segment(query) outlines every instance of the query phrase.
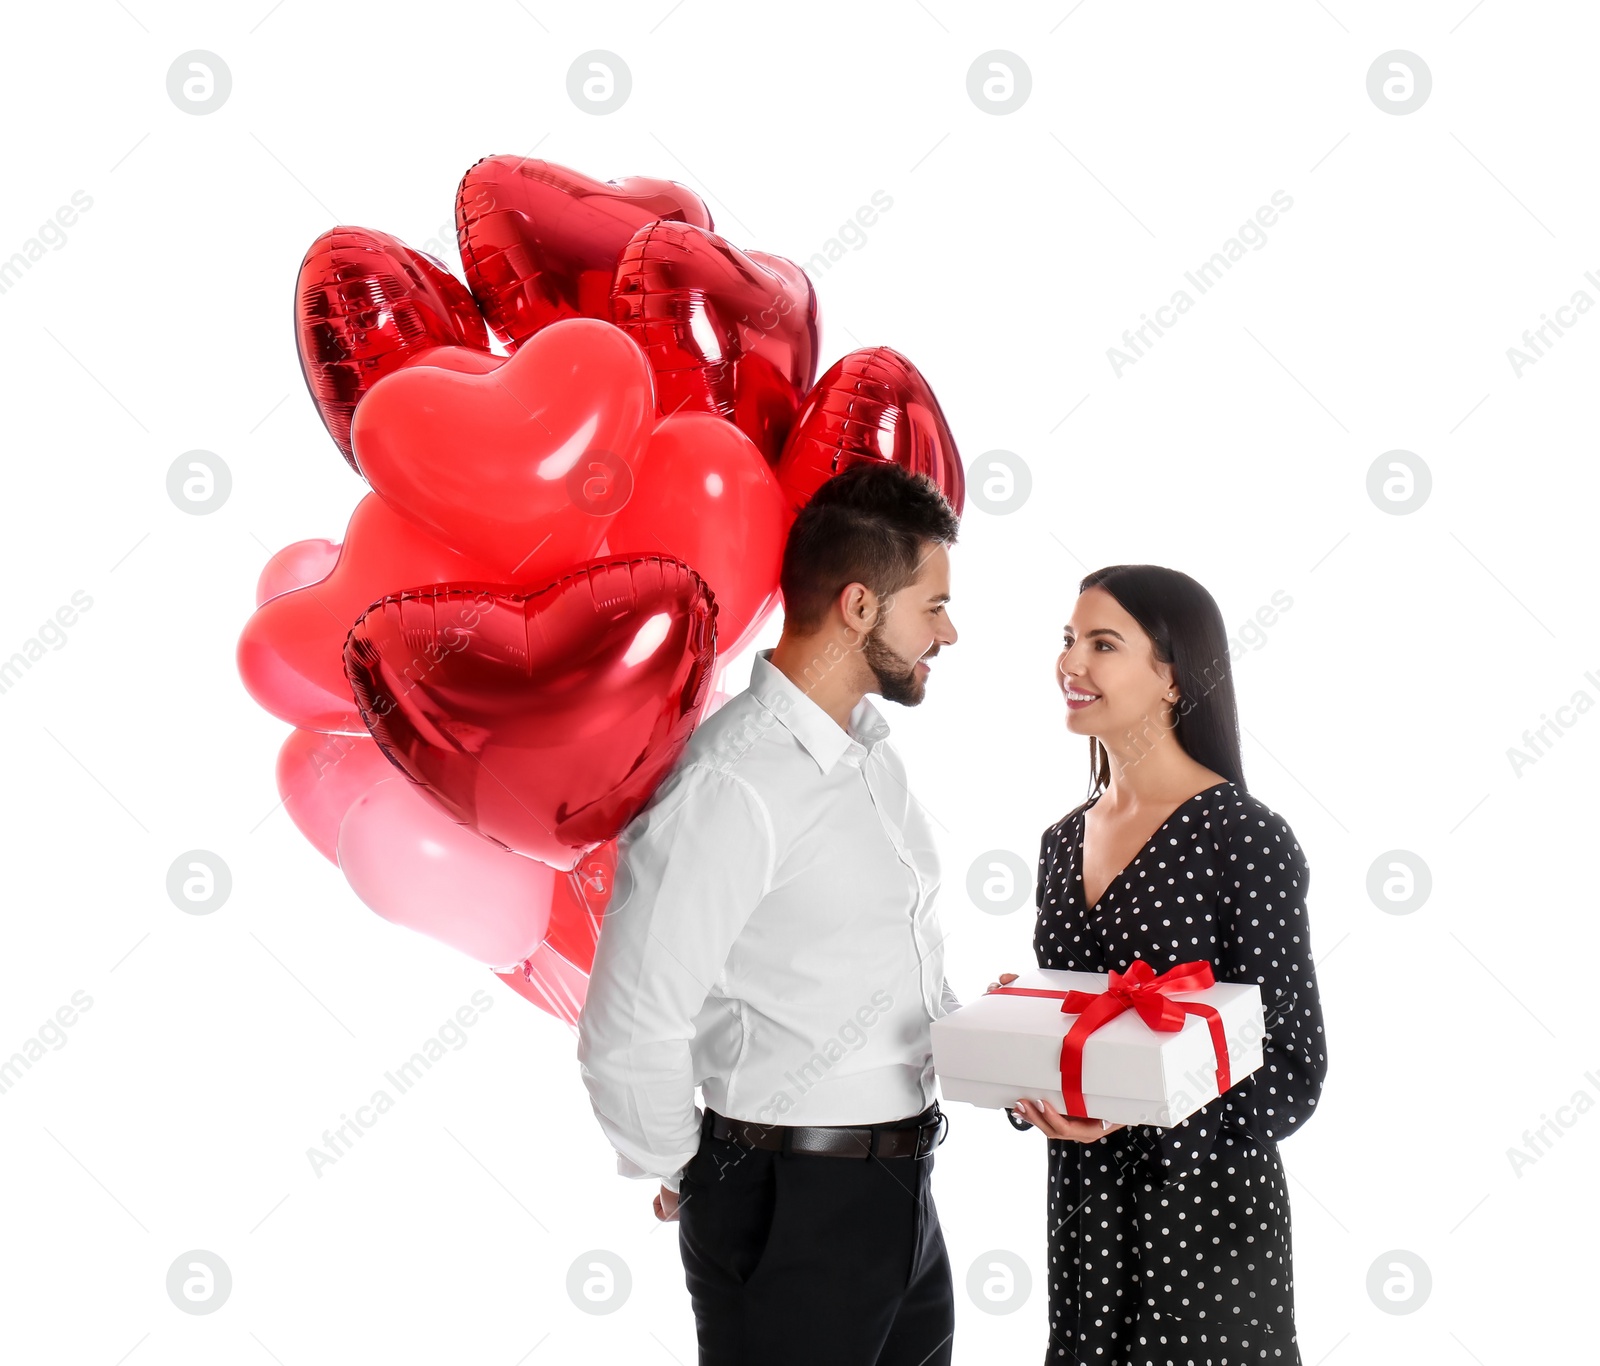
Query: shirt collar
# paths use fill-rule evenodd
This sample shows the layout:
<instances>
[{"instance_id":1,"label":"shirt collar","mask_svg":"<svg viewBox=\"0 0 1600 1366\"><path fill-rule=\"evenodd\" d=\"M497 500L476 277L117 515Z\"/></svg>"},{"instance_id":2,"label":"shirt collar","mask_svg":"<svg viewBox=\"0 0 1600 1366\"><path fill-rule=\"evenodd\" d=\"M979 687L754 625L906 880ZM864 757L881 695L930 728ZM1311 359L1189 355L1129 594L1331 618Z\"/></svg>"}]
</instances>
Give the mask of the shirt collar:
<instances>
[{"instance_id":1,"label":"shirt collar","mask_svg":"<svg viewBox=\"0 0 1600 1366\"><path fill-rule=\"evenodd\" d=\"M878 742L889 735L889 725L865 694L851 714L849 734L825 711L769 659L774 650L770 647L757 652L753 660L750 689L760 701L771 709L811 755L825 775L847 752L863 759ZM781 708L775 705L780 698L786 699L788 706Z\"/></svg>"}]
</instances>

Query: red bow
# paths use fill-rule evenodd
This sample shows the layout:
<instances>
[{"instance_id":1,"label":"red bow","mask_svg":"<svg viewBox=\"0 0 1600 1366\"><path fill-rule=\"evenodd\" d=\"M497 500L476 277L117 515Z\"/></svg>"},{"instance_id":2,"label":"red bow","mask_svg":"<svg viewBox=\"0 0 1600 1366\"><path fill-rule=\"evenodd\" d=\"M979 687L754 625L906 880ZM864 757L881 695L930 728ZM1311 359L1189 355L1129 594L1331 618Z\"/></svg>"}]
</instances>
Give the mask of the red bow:
<instances>
[{"instance_id":1,"label":"red bow","mask_svg":"<svg viewBox=\"0 0 1600 1366\"><path fill-rule=\"evenodd\" d=\"M1205 1003L1173 1001L1167 993L1203 990L1215 984L1211 964L1203 959L1179 964L1158 975L1149 963L1136 957L1126 972L1111 970L1106 991L1099 993L1078 990L1060 991L1033 988L999 987L988 993L1060 999L1062 1013L1079 1015L1063 1039L1060 1064L1063 1094L1070 1117L1088 1118L1082 1088L1082 1051L1088 1036L1106 1022L1132 1008L1151 1029L1168 1032L1180 1030L1187 1014L1196 1014L1207 1020L1215 1054L1219 1096L1227 1091L1231 1082L1226 1037L1219 1010Z\"/></svg>"}]
</instances>

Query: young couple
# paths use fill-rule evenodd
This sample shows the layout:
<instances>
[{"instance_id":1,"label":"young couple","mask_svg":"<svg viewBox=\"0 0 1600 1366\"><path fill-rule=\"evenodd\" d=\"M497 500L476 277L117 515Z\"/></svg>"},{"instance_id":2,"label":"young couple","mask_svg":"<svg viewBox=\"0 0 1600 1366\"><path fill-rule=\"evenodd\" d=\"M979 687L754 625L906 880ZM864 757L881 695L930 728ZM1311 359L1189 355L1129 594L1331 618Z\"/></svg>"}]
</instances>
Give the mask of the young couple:
<instances>
[{"instance_id":1,"label":"young couple","mask_svg":"<svg viewBox=\"0 0 1600 1366\"><path fill-rule=\"evenodd\" d=\"M912 707L924 701L931 661L958 637L947 606L958 518L932 482L889 464L860 463L826 482L795 520L783 555L783 635L754 659L750 687L701 723L676 767L619 839L616 890L605 913L577 1053L594 1109L624 1174L660 1181L656 1217L676 1221L703 1366L949 1366L955 1323L951 1268L929 1181L947 1125L935 1097L929 1023L960 1006L947 981L935 900L942 880L932 832L868 693ZM1020 1096L1010 1123L1047 1135L1050 1340L1045 1361L1123 1366L1296 1362L1288 1195L1276 1142L1305 1124L1320 1094L1326 1066L1306 915L1307 863L1287 823L1244 788L1225 625L1209 593L1180 572L1140 564L1104 569L1082 581L1056 668L1070 732L1090 738L1093 797L1043 832L1034 945L1039 966L1095 971L1209 959L1219 980L1260 983L1268 1027L1263 1067L1172 1129L1063 1117L1047 1100Z\"/></svg>"}]
</instances>

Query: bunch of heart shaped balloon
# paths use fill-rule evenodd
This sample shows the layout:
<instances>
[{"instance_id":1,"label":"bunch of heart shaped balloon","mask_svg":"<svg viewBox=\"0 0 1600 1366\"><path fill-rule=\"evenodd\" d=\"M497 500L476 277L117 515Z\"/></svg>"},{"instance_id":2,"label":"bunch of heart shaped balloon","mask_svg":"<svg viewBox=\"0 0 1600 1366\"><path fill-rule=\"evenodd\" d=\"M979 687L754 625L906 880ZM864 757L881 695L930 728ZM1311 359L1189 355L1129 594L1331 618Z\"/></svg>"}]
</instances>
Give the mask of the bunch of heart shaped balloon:
<instances>
[{"instance_id":1,"label":"bunch of heart shaped balloon","mask_svg":"<svg viewBox=\"0 0 1600 1366\"><path fill-rule=\"evenodd\" d=\"M695 726L718 705L718 664L752 641L777 605L783 543L794 517L824 480L858 460L890 461L930 476L960 513L965 481L955 445L931 388L907 358L883 346L848 353L817 379L820 318L812 282L793 262L723 241L701 197L677 183L641 178L602 183L549 162L499 155L477 162L461 180L454 211L465 285L439 260L379 231L339 226L323 234L304 256L295 290L295 328L301 366L316 409L348 464L371 488L354 508L342 543L299 541L270 558L236 651L242 681L260 706L293 726L276 763L286 811L372 910L487 963L525 997L571 1024L577 1019L616 868L616 838L678 759Z\"/></svg>"}]
</instances>

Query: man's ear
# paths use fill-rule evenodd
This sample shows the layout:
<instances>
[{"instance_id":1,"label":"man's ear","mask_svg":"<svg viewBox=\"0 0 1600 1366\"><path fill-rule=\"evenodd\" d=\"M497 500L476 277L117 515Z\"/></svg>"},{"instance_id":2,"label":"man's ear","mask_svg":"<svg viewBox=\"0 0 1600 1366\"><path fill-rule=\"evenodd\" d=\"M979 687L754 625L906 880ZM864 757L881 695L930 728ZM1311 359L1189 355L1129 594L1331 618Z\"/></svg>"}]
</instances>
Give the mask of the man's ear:
<instances>
[{"instance_id":1,"label":"man's ear","mask_svg":"<svg viewBox=\"0 0 1600 1366\"><path fill-rule=\"evenodd\" d=\"M857 582L852 582L841 590L839 605L846 626L854 633L861 634L871 630L876 623L878 614L878 603L871 589Z\"/></svg>"}]
</instances>

